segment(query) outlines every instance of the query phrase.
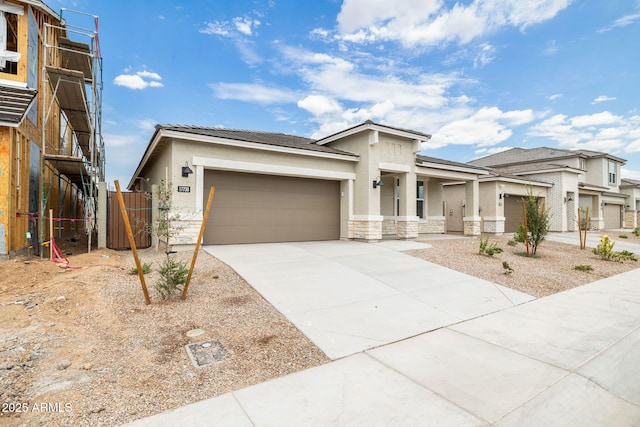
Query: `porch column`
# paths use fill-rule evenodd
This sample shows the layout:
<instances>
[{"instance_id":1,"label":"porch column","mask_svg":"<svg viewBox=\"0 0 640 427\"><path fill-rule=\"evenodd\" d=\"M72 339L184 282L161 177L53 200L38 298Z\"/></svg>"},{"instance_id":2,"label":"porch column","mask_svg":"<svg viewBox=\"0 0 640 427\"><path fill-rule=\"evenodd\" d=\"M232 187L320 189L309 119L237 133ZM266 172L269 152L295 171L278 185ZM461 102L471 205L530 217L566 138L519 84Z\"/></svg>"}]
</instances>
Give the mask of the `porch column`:
<instances>
[{"instance_id":1,"label":"porch column","mask_svg":"<svg viewBox=\"0 0 640 427\"><path fill-rule=\"evenodd\" d=\"M397 221L397 237L400 239L414 239L418 237L418 223L419 219L416 214L416 198L417 184L415 174L409 173L404 173L399 176L399 209Z\"/></svg>"},{"instance_id":2,"label":"porch column","mask_svg":"<svg viewBox=\"0 0 640 427\"><path fill-rule=\"evenodd\" d=\"M465 185L466 195L464 210L463 225L464 223L464 235L481 235L481 218L479 215L479 182L477 178L476 180L467 181Z\"/></svg>"}]
</instances>

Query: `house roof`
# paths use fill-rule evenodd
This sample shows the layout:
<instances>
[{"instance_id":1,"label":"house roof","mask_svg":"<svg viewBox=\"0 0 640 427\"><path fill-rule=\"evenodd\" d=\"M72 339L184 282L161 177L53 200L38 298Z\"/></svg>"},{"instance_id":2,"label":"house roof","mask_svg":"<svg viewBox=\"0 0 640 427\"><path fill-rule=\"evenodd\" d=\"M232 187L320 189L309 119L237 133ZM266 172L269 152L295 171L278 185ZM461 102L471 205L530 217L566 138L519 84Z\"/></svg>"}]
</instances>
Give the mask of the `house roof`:
<instances>
[{"instance_id":1,"label":"house roof","mask_svg":"<svg viewBox=\"0 0 640 427\"><path fill-rule=\"evenodd\" d=\"M419 163L426 163L442 165L443 166L459 168L470 169L477 171L481 173L487 173L488 169L484 167L480 166L472 165L467 163L463 163L452 161L442 159L428 156L421 155L417 155L415 160Z\"/></svg>"},{"instance_id":2,"label":"house roof","mask_svg":"<svg viewBox=\"0 0 640 427\"><path fill-rule=\"evenodd\" d=\"M621 180L620 187L640 187L640 181L626 178L622 178Z\"/></svg>"},{"instance_id":3,"label":"house roof","mask_svg":"<svg viewBox=\"0 0 640 427\"><path fill-rule=\"evenodd\" d=\"M513 175L524 175L540 173L544 173L552 171L565 171L577 173L581 173L581 170L562 164L548 162L544 163L524 164L519 164L490 168L504 174Z\"/></svg>"},{"instance_id":4,"label":"house roof","mask_svg":"<svg viewBox=\"0 0 640 427\"><path fill-rule=\"evenodd\" d=\"M318 140L315 143L319 145L324 145L347 136L359 133L365 130L373 130L411 139L426 141L430 139L431 135L424 133L376 123L370 120L368 120L360 124L325 137Z\"/></svg>"},{"instance_id":5,"label":"house roof","mask_svg":"<svg viewBox=\"0 0 640 427\"><path fill-rule=\"evenodd\" d=\"M491 166L495 167L533 162L574 157L591 158L604 157L616 160L624 164L626 160L611 155L606 153L588 150L570 150L545 147L538 147L536 148L514 148L474 160L469 163L481 166Z\"/></svg>"},{"instance_id":6,"label":"house roof","mask_svg":"<svg viewBox=\"0 0 640 427\"><path fill-rule=\"evenodd\" d=\"M544 181L530 178L529 176L525 177L510 174L500 169L489 169L489 174L485 176L481 176L480 179L482 181L489 181L504 180L514 182L525 183L534 183L538 185L547 186L551 186L554 184Z\"/></svg>"},{"instance_id":7,"label":"house roof","mask_svg":"<svg viewBox=\"0 0 640 427\"><path fill-rule=\"evenodd\" d=\"M205 136L222 138L230 140L249 142L298 149L327 153L344 155L357 157L356 154L330 147L315 144L313 139L281 133L249 130L244 130L208 127L189 126L185 125L160 124L156 126L156 132L159 130L168 130Z\"/></svg>"},{"instance_id":8,"label":"house roof","mask_svg":"<svg viewBox=\"0 0 640 427\"><path fill-rule=\"evenodd\" d=\"M259 144L266 147L271 146L275 149L285 150L290 149L313 155L324 156L339 156L345 159L350 158L356 160L359 155L330 147L315 145L314 140L302 137L280 133L207 127L167 124L158 124L132 177L128 187L132 187L135 181L147 164L156 158L158 150L164 146L167 140L164 136L175 137L196 138L200 137L204 140L211 138L217 139L221 142L241 145L252 144Z\"/></svg>"}]
</instances>

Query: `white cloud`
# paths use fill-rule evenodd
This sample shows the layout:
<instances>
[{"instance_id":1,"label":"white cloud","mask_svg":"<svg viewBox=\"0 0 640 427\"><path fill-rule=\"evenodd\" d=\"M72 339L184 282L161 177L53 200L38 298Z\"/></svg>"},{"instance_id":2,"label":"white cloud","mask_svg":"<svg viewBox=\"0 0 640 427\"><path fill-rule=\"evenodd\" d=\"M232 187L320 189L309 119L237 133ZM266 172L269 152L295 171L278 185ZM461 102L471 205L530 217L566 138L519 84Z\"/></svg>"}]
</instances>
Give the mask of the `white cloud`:
<instances>
[{"instance_id":1,"label":"white cloud","mask_svg":"<svg viewBox=\"0 0 640 427\"><path fill-rule=\"evenodd\" d=\"M342 111L342 108L338 102L331 98L321 95L310 95L297 102L298 107L308 111L315 116L323 115L329 113L333 113Z\"/></svg>"},{"instance_id":2,"label":"white cloud","mask_svg":"<svg viewBox=\"0 0 640 427\"><path fill-rule=\"evenodd\" d=\"M554 101L562 97L564 95L560 93L556 94L554 94L549 96L548 98L550 101Z\"/></svg>"},{"instance_id":3,"label":"white cloud","mask_svg":"<svg viewBox=\"0 0 640 427\"><path fill-rule=\"evenodd\" d=\"M548 138L556 142L562 147L572 149L588 149L612 153L623 151L627 153L640 152L640 121L635 116L629 117L618 116L606 111L600 113L570 117L562 114L557 114L530 127L528 131L528 135Z\"/></svg>"},{"instance_id":4,"label":"white cloud","mask_svg":"<svg viewBox=\"0 0 640 427\"><path fill-rule=\"evenodd\" d=\"M486 65L490 63L494 60L496 51L495 47L486 43L481 46L481 50L474 60L473 67L475 68L479 68Z\"/></svg>"},{"instance_id":5,"label":"white cloud","mask_svg":"<svg viewBox=\"0 0 640 427\"><path fill-rule=\"evenodd\" d=\"M630 14L632 15L627 15L615 20L614 22L607 26L603 28L597 30L598 33L604 33L612 30L615 28L624 27L633 24L638 21L640 21L640 14Z\"/></svg>"},{"instance_id":6,"label":"white cloud","mask_svg":"<svg viewBox=\"0 0 640 427\"><path fill-rule=\"evenodd\" d=\"M206 23L205 27L199 30L200 33L213 35L226 36L230 35L232 29L229 23L216 21L212 23Z\"/></svg>"},{"instance_id":7,"label":"white cloud","mask_svg":"<svg viewBox=\"0 0 640 427\"><path fill-rule=\"evenodd\" d=\"M294 92L287 89L282 89L270 87L258 84L232 83L215 83L208 86L214 90L216 97L223 99L229 99L250 102L256 102L262 104L275 104L296 102L298 97Z\"/></svg>"},{"instance_id":8,"label":"white cloud","mask_svg":"<svg viewBox=\"0 0 640 427\"><path fill-rule=\"evenodd\" d=\"M467 43L478 37L503 27L515 27L523 30L530 26L549 20L571 4L573 0L540 0L536 1L508 0L493 1L475 0L466 5L457 2L450 9L443 0L344 0L342 7L337 19L340 37L350 42L359 43L379 41L399 41L407 46L432 46L450 42Z\"/></svg>"},{"instance_id":9,"label":"white cloud","mask_svg":"<svg viewBox=\"0 0 640 427\"><path fill-rule=\"evenodd\" d=\"M554 55L558 52L559 48L558 48L556 40L551 40L547 42L547 47L542 52L546 55Z\"/></svg>"},{"instance_id":10,"label":"white cloud","mask_svg":"<svg viewBox=\"0 0 640 427\"><path fill-rule=\"evenodd\" d=\"M109 148L124 147L131 146L139 142L141 138L137 135L127 134L110 134L106 133L108 134L103 134L103 138L105 143L105 147Z\"/></svg>"},{"instance_id":11,"label":"white cloud","mask_svg":"<svg viewBox=\"0 0 640 427\"><path fill-rule=\"evenodd\" d=\"M138 119L137 124L139 128L140 129L144 131L153 131L155 130L155 126L157 123L157 121L153 119L147 118L145 119L139 120Z\"/></svg>"},{"instance_id":12,"label":"white cloud","mask_svg":"<svg viewBox=\"0 0 640 427\"><path fill-rule=\"evenodd\" d=\"M260 21L246 17L235 17L232 21L236 29L241 33L248 36L252 35L254 29L260 25Z\"/></svg>"},{"instance_id":13,"label":"white cloud","mask_svg":"<svg viewBox=\"0 0 640 427\"><path fill-rule=\"evenodd\" d=\"M116 86L120 86L135 90L141 90L150 87L161 87L165 86L158 80L162 79L159 74L145 70L143 70L132 74L120 74L114 78L113 82Z\"/></svg>"},{"instance_id":14,"label":"white cloud","mask_svg":"<svg viewBox=\"0 0 640 427\"><path fill-rule=\"evenodd\" d=\"M429 142L429 148L439 148L450 144L473 145L480 147L496 145L507 140L512 136L513 132L508 126L519 126L530 122L535 119L535 115L532 110L517 110L504 112L496 107L484 107L479 110L469 117L446 124L437 131Z\"/></svg>"},{"instance_id":15,"label":"white cloud","mask_svg":"<svg viewBox=\"0 0 640 427\"><path fill-rule=\"evenodd\" d=\"M614 97L609 97L604 95L600 95L602 96L599 96L590 103L593 105L599 103L609 101L613 101L617 99Z\"/></svg>"}]
</instances>

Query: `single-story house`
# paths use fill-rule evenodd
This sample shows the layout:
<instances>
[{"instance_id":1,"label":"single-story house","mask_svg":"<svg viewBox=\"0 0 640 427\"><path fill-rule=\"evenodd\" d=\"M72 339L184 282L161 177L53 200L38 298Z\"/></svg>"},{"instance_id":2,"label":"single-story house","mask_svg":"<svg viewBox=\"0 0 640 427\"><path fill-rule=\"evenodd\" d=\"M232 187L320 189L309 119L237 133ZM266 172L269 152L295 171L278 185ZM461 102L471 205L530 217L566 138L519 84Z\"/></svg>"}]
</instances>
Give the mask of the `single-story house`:
<instances>
[{"instance_id":1,"label":"single-story house","mask_svg":"<svg viewBox=\"0 0 640 427\"><path fill-rule=\"evenodd\" d=\"M176 125L158 125L128 186L132 191L143 191L151 185L171 184L172 213L179 216L180 234L169 243L173 245L194 245L196 241L210 187L216 189L203 240L204 244L221 244L344 239L377 241L388 235L400 239L414 239L421 233L445 233L451 220L447 212L455 211L458 230L471 236L481 233L479 178L489 174L488 170L481 166L453 162L417 155L428 143L431 135L368 121L318 140L278 133ZM461 200L455 207L447 205L443 189L453 181L460 187Z\"/></svg>"}]
</instances>

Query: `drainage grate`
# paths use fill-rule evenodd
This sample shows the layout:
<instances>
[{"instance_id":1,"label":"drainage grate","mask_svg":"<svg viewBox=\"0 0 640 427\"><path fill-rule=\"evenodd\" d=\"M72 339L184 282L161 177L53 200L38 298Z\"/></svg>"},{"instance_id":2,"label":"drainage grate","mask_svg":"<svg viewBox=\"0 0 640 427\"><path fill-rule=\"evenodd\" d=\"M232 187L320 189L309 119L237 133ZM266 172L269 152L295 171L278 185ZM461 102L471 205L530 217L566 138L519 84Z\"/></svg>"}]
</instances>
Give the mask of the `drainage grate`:
<instances>
[{"instance_id":1,"label":"drainage grate","mask_svg":"<svg viewBox=\"0 0 640 427\"><path fill-rule=\"evenodd\" d=\"M203 342L190 344L185 346L188 355L195 367L202 367L213 363L222 361L230 357L230 354L219 341L215 340L216 341L205 341Z\"/></svg>"}]
</instances>

